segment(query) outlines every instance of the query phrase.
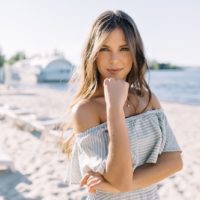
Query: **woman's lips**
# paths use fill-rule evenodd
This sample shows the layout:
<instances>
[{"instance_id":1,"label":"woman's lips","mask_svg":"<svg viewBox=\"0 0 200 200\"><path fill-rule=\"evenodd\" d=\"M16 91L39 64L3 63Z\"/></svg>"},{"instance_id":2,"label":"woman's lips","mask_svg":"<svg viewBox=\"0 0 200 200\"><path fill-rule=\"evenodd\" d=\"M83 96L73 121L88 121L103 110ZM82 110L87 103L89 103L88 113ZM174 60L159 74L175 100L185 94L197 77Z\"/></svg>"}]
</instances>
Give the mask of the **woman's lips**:
<instances>
[{"instance_id":1,"label":"woman's lips","mask_svg":"<svg viewBox=\"0 0 200 200\"><path fill-rule=\"evenodd\" d=\"M121 68L117 69L107 69L111 74L115 74L121 71L123 69Z\"/></svg>"}]
</instances>

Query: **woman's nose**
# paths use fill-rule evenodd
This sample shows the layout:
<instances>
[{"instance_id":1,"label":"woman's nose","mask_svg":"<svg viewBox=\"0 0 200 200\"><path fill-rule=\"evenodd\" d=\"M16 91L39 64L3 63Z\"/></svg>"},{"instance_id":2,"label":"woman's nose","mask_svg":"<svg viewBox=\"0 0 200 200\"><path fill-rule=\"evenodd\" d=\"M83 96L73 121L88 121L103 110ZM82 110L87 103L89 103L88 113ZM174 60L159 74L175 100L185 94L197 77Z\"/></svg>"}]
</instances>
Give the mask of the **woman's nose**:
<instances>
[{"instance_id":1,"label":"woman's nose","mask_svg":"<svg viewBox=\"0 0 200 200\"><path fill-rule=\"evenodd\" d=\"M114 63L119 61L120 60L119 55L118 53L113 53L115 52L111 53L110 60L110 61Z\"/></svg>"}]
</instances>

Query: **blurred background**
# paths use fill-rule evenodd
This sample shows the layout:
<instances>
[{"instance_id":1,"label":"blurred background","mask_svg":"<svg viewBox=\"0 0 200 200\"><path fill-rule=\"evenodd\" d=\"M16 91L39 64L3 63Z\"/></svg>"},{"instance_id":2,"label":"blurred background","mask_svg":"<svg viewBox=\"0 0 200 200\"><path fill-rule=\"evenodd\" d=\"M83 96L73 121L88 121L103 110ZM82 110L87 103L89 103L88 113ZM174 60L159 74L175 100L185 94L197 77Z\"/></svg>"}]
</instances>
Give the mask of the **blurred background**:
<instances>
[{"instance_id":1,"label":"blurred background","mask_svg":"<svg viewBox=\"0 0 200 200\"><path fill-rule=\"evenodd\" d=\"M55 0L21 0L17 1L5 0L0 0L0 135L0 200L22 200L85 199L85 190L77 186L69 187L64 181L67 169L65 155L61 153L57 144L60 134L58 127L63 121L68 120L68 114L66 108L73 92L73 86L69 86L68 82L75 68L80 62L80 56L85 40L96 17L105 10L123 10L133 17L137 25L143 40L150 70L146 75L147 80L151 88L161 101L162 106L166 113L179 143L183 151L184 169L175 175L159 183L159 193L162 199L200 199L200 185L198 181L200 177L200 160L200 146L198 142L200 138L199 130L200 108L200 28L199 24L200 14L200 2L196 0L176 0L160 1L156 0L148 1L140 0L97 1L87 0L83 1Z\"/></svg>"}]
</instances>

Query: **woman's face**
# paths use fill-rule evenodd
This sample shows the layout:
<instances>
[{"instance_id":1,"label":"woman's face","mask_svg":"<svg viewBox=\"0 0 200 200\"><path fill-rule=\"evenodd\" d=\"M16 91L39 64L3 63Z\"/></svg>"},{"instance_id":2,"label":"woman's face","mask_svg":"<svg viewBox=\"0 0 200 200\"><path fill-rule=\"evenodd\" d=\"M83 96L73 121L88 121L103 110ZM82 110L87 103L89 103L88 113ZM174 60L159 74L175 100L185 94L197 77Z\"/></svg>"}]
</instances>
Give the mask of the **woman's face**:
<instances>
[{"instance_id":1,"label":"woman's face","mask_svg":"<svg viewBox=\"0 0 200 200\"><path fill-rule=\"evenodd\" d=\"M126 80L126 78L132 67L133 60L127 43L123 32L120 28L116 28L110 33L106 39L98 52L96 62L98 70L100 74L101 84L105 78L110 77L114 77L122 80Z\"/></svg>"}]
</instances>

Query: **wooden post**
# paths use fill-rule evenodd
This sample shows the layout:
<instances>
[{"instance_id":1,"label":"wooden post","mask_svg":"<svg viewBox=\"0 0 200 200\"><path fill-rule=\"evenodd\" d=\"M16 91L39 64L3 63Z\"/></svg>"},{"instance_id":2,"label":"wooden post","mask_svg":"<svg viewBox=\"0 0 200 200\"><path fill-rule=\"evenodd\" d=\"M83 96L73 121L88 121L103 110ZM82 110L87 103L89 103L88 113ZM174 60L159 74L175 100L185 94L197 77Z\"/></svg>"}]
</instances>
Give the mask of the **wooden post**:
<instances>
[{"instance_id":1,"label":"wooden post","mask_svg":"<svg viewBox=\"0 0 200 200\"><path fill-rule=\"evenodd\" d=\"M6 64L4 66L4 84L7 89L11 88L10 87L11 78L10 65Z\"/></svg>"}]
</instances>

